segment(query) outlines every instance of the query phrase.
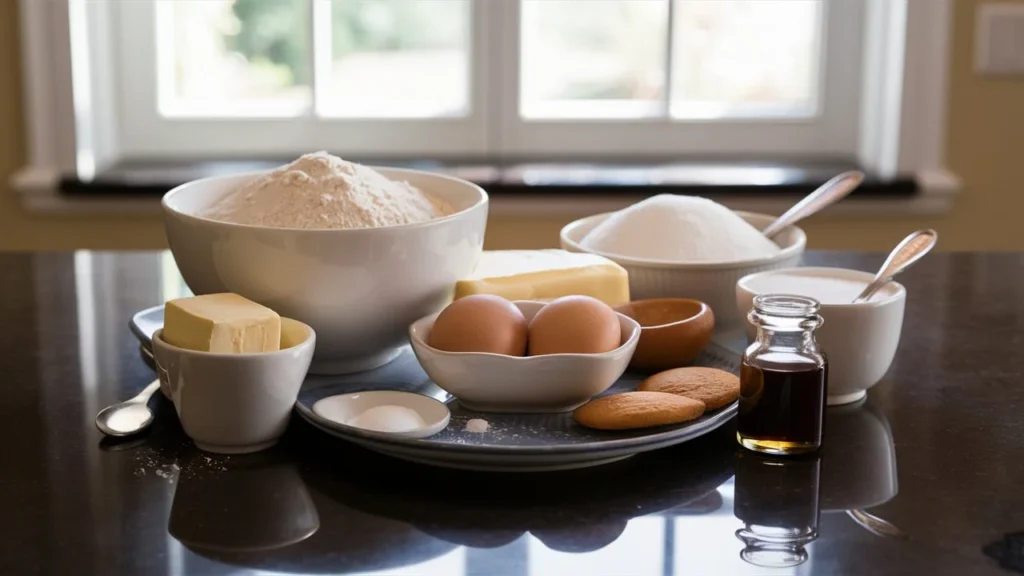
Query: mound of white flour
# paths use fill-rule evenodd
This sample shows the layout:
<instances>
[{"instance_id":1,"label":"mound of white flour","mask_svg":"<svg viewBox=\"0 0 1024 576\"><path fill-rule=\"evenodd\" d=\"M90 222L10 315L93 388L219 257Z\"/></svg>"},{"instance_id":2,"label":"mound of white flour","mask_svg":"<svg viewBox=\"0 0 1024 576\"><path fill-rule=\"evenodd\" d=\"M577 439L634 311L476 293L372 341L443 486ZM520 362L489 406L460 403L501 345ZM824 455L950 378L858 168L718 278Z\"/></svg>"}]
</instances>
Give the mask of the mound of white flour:
<instances>
[{"instance_id":1,"label":"mound of white flour","mask_svg":"<svg viewBox=\"0 0 1024 576\"><path fill-rule=\"evenodd\" d=\"M443 200L431 197L406 182L393 181L370 168L340 159L325 152L304 155L294 162L264 175L225 195L202 215L211 219L235 223L277 228L320 229L347 229L382 227L422 222L454 213L454 208Z\"/></svg>"},{"instance_id":2,"label":"mound of white flour","mask_svg":"<svg viewBox=\"0 0 1024 576\"><path fill-rule=\"evenodd\" d=\"M647 199L611 215L584 236L580 244L588 250L615 255L671 262L725 262L767 257L777 254L781 249L731 210L713 201L704 198L666 194L662 194Z\"/></svg>"}]
</instances>

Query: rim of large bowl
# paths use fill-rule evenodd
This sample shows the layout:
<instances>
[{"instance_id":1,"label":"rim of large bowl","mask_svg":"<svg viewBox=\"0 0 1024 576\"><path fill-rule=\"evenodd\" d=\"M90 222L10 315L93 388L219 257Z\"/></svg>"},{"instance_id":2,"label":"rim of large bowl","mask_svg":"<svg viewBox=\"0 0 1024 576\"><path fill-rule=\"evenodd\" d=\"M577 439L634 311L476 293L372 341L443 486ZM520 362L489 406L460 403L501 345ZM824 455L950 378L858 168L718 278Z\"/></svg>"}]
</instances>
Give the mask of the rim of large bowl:
<instances>
[{"instance_id":1,"label":"rim of large bowl","mask_svg":"<svg viewBox=\"0 0 1024 576\"><path fill-rule=\"evenodd\" d=\"M452 220L466 213L489 205L489 195L481 186L467 180L444 174L421 170L380 166L366 166L381 173L394 172L420 175L452 181L470 186L479 193L479 197L473 205L448 215L426 221L382 227L348 228L334 228L312 229L285 227L273 227L236 223L213 219L182 211L172 206L168 202L174 195L179 194L186 188L212 181L247 177L251 179L269 173L274 169L210 176L190 181L177 186L166 193L161 200L161 207L165 211L189 220L240 229L282 231L308 233L366 233L373 230L403 230L430 227Z\"/></svg>"},{"instance_id":2,"label":"rim of large bowl","mask_svg":"<svg viewBox=\"0 0 1024 576\"><path fill-rule=\"evenodd\" d=\"M606 252L585 249L569 235L585 224L592 222L599 223L615 212L605 212L576 220L563 227L560 232L560 239L563 245L569 247L574 251L598 255L624 266L635 266L651 268L701 270L720 270L772 264L802 253L806 245L806 234L801 227L793 225L789 226L783 230L795 229L798 233L797 240L791 245L781 249L779 253L767 258L759 258L720 262L684 261L680 262L629 257ZM741 216L756 216L768 218L775 218L771 215L757 212L732 211Z\"/></svg>"}]
</instances>

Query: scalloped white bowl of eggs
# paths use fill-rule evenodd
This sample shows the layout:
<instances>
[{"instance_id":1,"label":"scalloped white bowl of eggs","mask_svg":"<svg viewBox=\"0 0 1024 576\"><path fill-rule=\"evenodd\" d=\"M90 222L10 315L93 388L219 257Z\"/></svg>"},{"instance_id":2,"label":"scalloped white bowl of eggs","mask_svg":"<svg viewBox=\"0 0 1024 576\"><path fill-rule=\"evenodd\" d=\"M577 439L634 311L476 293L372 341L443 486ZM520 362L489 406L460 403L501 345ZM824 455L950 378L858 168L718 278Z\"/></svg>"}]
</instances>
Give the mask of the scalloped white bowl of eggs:
<instances>
[{"instance_id":1,"label":"scalloped white bowl of eggs","mask_svg":"<svg viewBox=\"0 0 1024 576\"><path fill-rule=\"evenodd\" d=\"M443 311L418 320L410 326L409 335L413 350L428 376L441 388L455 396L465 408L481 412L554 413L571 411L612 386L626 370L638 342L641 330L639 323L625 315L612 311L617 327L617 347L601 353L555 353L535 355L524 355L525 340L511 346L520 348L516 355L487 352L466 352L441 350L430 345L432 328ZM532 301L513 301L512 305L520 311L525 322L520 329L531 323L542 309L555 303ZM493 320L484 323L501 331L504 321ZM551 334L552 339L566 341L572 337L565 334ZM526 337L525 332L519 337L510 334L505 341L520 340ZM487 314L474 310L471 318L478 320ZM479 340L479 333L470 328L466 334ZM573 323L562 318L557 324L562 328Z\"/></svg>"}]
</instances>

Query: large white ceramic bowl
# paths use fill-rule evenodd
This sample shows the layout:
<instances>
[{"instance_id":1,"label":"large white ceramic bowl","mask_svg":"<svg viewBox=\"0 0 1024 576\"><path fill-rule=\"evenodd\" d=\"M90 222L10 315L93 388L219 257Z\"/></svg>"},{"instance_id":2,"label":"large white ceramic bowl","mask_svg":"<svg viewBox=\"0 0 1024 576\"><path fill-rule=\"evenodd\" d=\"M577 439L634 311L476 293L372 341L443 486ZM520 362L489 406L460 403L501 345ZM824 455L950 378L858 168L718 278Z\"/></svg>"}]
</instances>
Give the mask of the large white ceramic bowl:
<instances>
[{"instance_id":1,"label":"large white ceramic bowl","mask_svg":"<svg viewBox=\"0 0 1024 576\"><path fill-rule=\"evenodd\" d=\"M561 246L568 251L596 253L610 259L624 267L629 274L630 294L632 300L656 298L688 298L703 301L712 308L716 321L716 329L726 329L739 326L744 319L736 312L734 294L737 279L755 272L799 265L806 243L806 235L799 227L789 226L773 239L783 249L773 257L719 263L709 262L678 263L627 257L583 249L581 242L585 235L613 213L603 213L571 222L560 231ZM762 229L777 218L771 215L743 212L735 212L757 229Z\"/></svg>"},{"instance_id":2,"label":"large white ceramic bowl","mask_svg":"<svg viewBox=\"0 0 1024 576\"><path fill-rule=\"evenodd\" d=\"M519 357L488 353L440 351L426 344L437 313L413 323L408 332L413 350L428 376L441 388L455 396L468 409L485 412L534 413L553 413L570 411L611 387L626 370L640 337L641 328L637 322L618 312L622 345L614 350L601 354L559 354ZM515 305L522 311L528 323L546 303L534 301L515 301Z\"/></svg>"},{"instance_id":3,"label":"large white ceramic bowl","mask_svg":"<svg viewBox=\"0 0 1024 576\"><path fill-rule=\"evenodd\" d=\"M448 200L459 212L424 223L388 227L345 230L311 230L270 228L214 221L201 216L205 209L226 193L260 174L217 177L190 182L165 194L162 203L167 238L179 270L191 290L196 294L233 292L270 307L280 314L309 324L318 333L312 373L345 373L371 369L392 360L406 342L407 327L415 320L438 311L450 301L455 282L474 270L482 250L488 210L488 196L479 186L457 178L411 170L375 168L390 179L404 180L430 194Z\"/></svg>"},{"instance_id":4,"label":"large white ceramic bowl","mask_svg":"<svg viewBox=\"0 0 1024 576\"><path fill-rule=\"evenodd\" d=\"M869 302L854 304L822 304L819 312L825 322L815 332L815 338L828 358L828 405L850 404L864 397L867 390L879 382L889 369L899 344L906 300L906 289L898 282L889 282ZM746 315L752 308L754 295L771 292L771 275L810 275L841 279L862 283L865 287L873 278L873 273L847 269L806 267L771 271L746 276L737 282L735 292L737 314ZM747 321L746 330L749 341L755 337L756 329ZM800 294L811 297L815 294Z\"/></svg>"}]
</instances>

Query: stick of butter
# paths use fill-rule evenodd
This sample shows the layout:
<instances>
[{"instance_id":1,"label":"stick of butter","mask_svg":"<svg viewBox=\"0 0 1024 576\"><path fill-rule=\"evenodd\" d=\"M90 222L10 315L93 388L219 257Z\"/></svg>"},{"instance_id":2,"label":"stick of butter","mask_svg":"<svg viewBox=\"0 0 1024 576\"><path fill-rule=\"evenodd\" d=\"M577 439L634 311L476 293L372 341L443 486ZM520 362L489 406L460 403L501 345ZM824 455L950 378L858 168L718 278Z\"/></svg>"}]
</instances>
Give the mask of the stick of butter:
<instances>
[{"instance_id":1,"label":"stick of butter","mask_svg":"<svg viewBox=\"0 0 1024 576\"><path fill-rule=\"evenodd\" d=\"M610 306L615 306L629 302L629 284L626 270L611 260L597 255L552 249L548 250L524 250L484 251L472 276L456 282L455 299L474 294L493 294L512 300L547 300L569 295L587 295L601 300Z\"/></svg>"},{"instance_id":2,"label":"stick of butter","mask_svg":"<svg viewBox=\"0 0 1024 576\"><path fill-rule=\"evenodd\" d=\"M199 351L217 353L256 353L280 350L281 324L280 316L273 310L233 293L222 293L170 300L165 306L163 340L176 347Z\"/></svg>"}]
</instances>

